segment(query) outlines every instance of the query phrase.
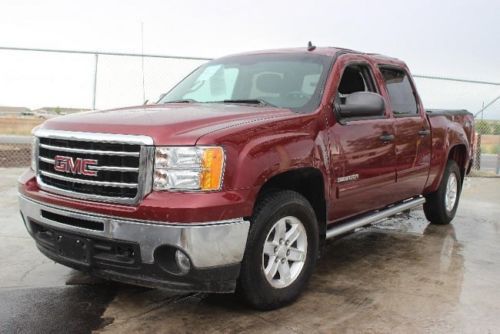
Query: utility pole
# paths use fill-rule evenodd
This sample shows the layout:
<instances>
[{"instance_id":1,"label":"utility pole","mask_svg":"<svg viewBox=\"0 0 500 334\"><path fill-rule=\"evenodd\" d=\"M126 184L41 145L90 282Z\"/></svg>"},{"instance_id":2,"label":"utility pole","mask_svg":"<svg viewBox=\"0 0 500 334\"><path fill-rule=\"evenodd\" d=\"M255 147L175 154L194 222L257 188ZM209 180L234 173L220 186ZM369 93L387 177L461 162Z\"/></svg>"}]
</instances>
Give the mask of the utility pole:
<instances>
[{"instance_id":1,"label":"utility pole","mask_svg":"<svg viewBox=\"0 0 500 334\"><path fill-rule=\"evenodd\" d=\"M141 23L141 59L142 79L142 87L143 103L147 102L146 101L145 92L145 83L144 64L144 25L142 21Z\"/></svg>"},{"instance_id":2,"label":"utility pole","mask_svg":"<svg viewBox=\"0 0 500 334\"><path fill-rule=\"evenodd\" d=\"M95 60L94 73L93 83L92 108L94 111L96 108L96 96L97 84L98 66L98 56L99 56L96 52L95 56Z\"/></svg>"}]
</instances>

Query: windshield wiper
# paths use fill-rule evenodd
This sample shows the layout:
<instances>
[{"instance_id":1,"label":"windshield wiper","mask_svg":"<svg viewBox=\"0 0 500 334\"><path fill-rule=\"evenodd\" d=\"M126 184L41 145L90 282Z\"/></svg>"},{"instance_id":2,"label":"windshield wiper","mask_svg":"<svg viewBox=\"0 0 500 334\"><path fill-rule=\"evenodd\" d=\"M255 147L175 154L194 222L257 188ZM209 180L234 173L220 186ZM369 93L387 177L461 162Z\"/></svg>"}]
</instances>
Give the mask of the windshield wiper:
<instances>
[{"instance_id":1,"label":"windshield wiper","mask_svg":"<svg viewBox=\"0 0 500 334\"><path fill-rule=\"evenodd\" d=\"M230 99L218 101L213 101L203 102L192 99L178 99L180 100L165 101L164 104L173 103L228 103L228 104L232 103L239 104L237 103L244 104L252 104L265 106L276 107L278 107L264 100L260 99Z\"/></svg>"},{"instance_id":2,"label":"windshield wiper","mask_svg":"<svg viewBox=\"0 0 500 334\"><path fill-rule=\"evenodd\" d=\"M193 99L178 99L180 100L165 101L164 104L171 103L195 103L199 102Z\"/></svg>"},{"instance_id":3,"label":"windshield wiper","mask_svg":"<svg viewBox=\"0 0 500 334\"><path fill-rule=\"evenodd\" d=\"M228 100L219 101L215 101L212 103L232 103L251 104L256 104L265 106L278 107L264 100L260 99L226 99Z\"/></svg>"}]
</instances>

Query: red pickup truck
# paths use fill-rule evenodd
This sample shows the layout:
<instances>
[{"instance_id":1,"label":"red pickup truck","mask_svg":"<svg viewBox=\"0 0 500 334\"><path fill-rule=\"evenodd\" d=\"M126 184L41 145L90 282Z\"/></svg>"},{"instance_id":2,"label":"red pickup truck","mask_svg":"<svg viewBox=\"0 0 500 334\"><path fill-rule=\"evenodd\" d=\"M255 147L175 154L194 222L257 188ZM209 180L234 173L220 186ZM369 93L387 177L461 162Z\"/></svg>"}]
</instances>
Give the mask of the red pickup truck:
<instances>
[{"instance_id":1,"label":"red pickup truck","mask_svg":"<svg viewBox=\"0 0 500 334\"><path fill-rule=\"evenodd\" d=\"M220 58L200 66L154 104L120 109L79 113L49 120L34 131L33 167L19 178L19 203L25 225L41 252L55 261L103 278L134 284L175 290L229 293L235 291L257 309L273 309L297 299L310 277L325 240L423 204L426 217L433 224L447 224L454 218L464 178L471 168L474 119L467 111L424 110L408 68L401 60L339 48L309 47L248 53Z\"/></svg>"}]
</instances>

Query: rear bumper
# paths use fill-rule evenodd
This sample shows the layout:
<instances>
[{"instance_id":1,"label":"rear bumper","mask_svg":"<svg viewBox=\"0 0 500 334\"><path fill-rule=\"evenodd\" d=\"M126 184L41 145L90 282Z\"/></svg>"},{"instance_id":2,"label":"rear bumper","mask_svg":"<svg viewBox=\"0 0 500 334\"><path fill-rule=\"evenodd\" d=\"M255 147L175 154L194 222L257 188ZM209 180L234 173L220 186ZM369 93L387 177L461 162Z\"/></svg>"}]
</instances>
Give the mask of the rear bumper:
<instances>
[{"instance_id":1,"label":"rear bumper","mask_svg":"<svg viewBox=\"0 0 500 334\"><path fill-rule=\"evenodd\" d=\"M250 223L242 218L211 222L183 224L171 224L164 222L137 220L97 214L50 205L19 195L19 204L26 227L35 240L40 251L55 261L77 269L87 271L99 276L128 283L156 287L161 287L181 291L228 292L234 291L236 279L239 273L239 265L243 257ZM175 261L173 255L178 249L190 258L191 269L186 275L180 275L175 269ZM79 244L83 249L78 248L72 244Z\"/></svg>"}]
</instances>

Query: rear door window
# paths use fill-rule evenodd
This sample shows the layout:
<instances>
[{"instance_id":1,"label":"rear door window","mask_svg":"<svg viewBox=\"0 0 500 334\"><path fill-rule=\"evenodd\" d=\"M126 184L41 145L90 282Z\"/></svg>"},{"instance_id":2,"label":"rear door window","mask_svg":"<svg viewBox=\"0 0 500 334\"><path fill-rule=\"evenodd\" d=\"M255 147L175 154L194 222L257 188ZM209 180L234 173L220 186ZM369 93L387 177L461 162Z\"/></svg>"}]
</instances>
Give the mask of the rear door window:
<instances>
[{"instance_id":1,"label":"rear door window","mask_svg":"<svg viewBox=\"0 0 500 334\"><path fill-rule=\"evenodd\" d=\"M410 80L407 74L404 70L382 67L380 70L383 76L391 102L394 115L414 115L418 113L418 107Z\"/></svg>"}]
</instances>

